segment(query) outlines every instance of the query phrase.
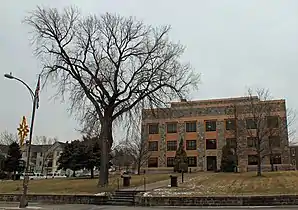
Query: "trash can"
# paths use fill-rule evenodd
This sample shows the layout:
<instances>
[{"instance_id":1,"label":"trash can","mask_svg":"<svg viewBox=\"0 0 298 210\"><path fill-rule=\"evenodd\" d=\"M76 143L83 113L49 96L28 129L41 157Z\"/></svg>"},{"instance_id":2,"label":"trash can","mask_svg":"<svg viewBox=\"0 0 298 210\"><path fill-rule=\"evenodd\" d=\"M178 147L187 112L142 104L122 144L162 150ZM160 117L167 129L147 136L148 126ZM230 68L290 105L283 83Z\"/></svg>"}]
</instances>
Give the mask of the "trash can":
<instances>
[{"instance_id":1,"label":"trash can","mask_svg":"<svg viewBox=\"0 0 298 210\"><path fill-rule=\"evenodd\" d=\"M171 187L178 187L178 177L176 176L171 175L170 177L171 181Z\"/></svg>"},{"instance_id":2,"label":"trash can","mask_svg":"<svg viewBox=\"0 0 298 210\"><path fill-rule=\"evenodd\" d=\"M130 182L131 176L127 175L122 175L123 181L123 187L129 187L130 186Z\"/></svg>"}]
</instances>

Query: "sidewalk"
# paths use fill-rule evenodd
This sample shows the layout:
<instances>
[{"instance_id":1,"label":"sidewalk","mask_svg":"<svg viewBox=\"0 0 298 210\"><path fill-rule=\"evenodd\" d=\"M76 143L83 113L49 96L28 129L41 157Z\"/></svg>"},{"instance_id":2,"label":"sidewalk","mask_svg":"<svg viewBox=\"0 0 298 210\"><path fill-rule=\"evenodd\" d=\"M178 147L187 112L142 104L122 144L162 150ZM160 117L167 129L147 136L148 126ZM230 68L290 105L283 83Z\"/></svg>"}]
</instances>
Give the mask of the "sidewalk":
<instances>
[{"instance_id":1,"label":"sidewalk","mask_svg":"<svg viewBox=\"0 0 298 210\"><path fill-rule=\"evenodd\" d=\"M168 187L170 184L170 176L169 174L169 179L156 182L148 184L147 183L145 188L144 185L139 186L135 187L132 187L120 189L120 191L151 191L155 189L160 188ZM186 182L191 178L198 175L199 172L195 173L185 173L184 176L184 182ZM182 183L182 179L181 174L176 174L178 177L178 185Z\"/></svg>"}]
</instances>

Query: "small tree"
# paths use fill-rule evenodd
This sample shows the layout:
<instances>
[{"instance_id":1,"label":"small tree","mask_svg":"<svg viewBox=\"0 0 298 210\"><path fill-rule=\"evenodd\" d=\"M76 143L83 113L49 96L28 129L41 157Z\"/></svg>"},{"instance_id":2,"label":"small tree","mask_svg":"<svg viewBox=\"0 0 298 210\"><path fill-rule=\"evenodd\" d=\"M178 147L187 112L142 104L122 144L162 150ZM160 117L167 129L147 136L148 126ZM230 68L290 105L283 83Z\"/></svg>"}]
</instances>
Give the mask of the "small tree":
<instances>
[{"instance_id":1,"label":"small tree","mask_svg":"<svg viewBox=\"0 0 298 210\"><path fill-rule=\"evenodd\" d=\"M187 172L188 170L188 163L187 154L185 150L184 149L183 142L183 138L181 135L181 137L178 148L176 152L176 154L174 160L174 172Z\"/></svg>"},{"instance_id":2,"label":"small tree","mask_svg":"<svg viewBox=\"0 0 298 210\"><path fill-rule=\"evenodd\" d=\"M236 165L236 160L235 149L230 146L232 145L228 144L225 144L222 149L221 169L221 171L226 172L234 172Z\"/></svg>"},{"instance_id":3,"label":"small tree","mask_svg":"<svg viewBox=\"0 0 298 210\"><path fill-rule=\"evenodd\" d=\"M96 139L99 137L92 137L94 138L83 136L83 142L81 142L82 145L84 149L83 157L82 162L82 167L86 168L86 169L90 170L91 174L91 179L95 178L94 177L94 169L95 167L100 168L100 163L101 151L99 143L100 142Z\"/></svg>"},{"instance_id":4,"label":"small tree","mask_svg":"<svg viewBox=\"0 0 298 210\"><path fill-rule=\"evenodd\" d=\"M64 169L65 170L70 169L73 171L73 175L71 176L75 177L75 172L80 169L84 168L83 161L82 161L84 158L84 149L80 141L76 140L69 143L67 142L63 150L63 151L58 160L59 166L58 165L58 170L60 169Z\"/></svg>"},{"instance_id":5,"label":"small tree","mask_svg":"<svg viewBox=\"0 0 298 210\"><path fill-rule=\"evenodd\" d=\"M5 161L5 171L12 173L13 171L14 179L15 179L17 170L19 172L21 172L23 170L20 166L20 161L22 157L22 153L18 144L19 143L14 142L9 145L9 147L7 157Z\"/></svg>"}]
</instances>

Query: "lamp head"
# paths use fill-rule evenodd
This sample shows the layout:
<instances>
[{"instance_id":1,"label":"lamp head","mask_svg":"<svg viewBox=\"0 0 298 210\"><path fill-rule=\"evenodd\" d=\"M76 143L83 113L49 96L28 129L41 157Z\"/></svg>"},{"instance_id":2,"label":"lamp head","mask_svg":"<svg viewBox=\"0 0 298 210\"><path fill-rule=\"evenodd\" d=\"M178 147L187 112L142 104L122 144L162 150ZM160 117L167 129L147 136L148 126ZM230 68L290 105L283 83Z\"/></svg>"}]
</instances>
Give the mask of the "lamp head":
<instances>
[{"instance_id":1,"label":"lamp head","mask_svg":"<svg viewBox=\"0 0 298 210\"><path fill-rule=\"evenodd\" d=\"M4 74L4 78L5 77L9 79L14 79L14 76L13 78L12 73L8 74Z\"/></svg>"}]
</instances>

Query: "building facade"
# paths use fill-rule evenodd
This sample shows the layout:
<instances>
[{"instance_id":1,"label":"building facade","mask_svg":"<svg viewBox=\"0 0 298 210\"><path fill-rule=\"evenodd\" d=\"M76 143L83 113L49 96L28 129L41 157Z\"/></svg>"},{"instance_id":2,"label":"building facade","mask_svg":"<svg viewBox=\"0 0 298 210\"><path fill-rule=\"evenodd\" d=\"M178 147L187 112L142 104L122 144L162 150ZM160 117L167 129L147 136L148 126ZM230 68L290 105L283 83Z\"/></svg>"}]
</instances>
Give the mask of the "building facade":
<instances>
[{"instance_id":1,"label":"building facade","mask_svg":"<svg viewBox=\"0 0 298 210\"><path fill-rule=\"evenodd\" d=\"M148 168L157 167L172 167L174 163L174 159L180 139L183 139L183 144L188 157L188 166L201 171L216 170L220 168L222 153L222 148L227 142L234 147L237 155L238 167L240 171L256 170L257 161L256 150L254 121L252 119L252 114L245 109L252 98L244 97L239 98L221 99L194 101L173 102L169 108L143 110L142 115L142 138L148 140L148 145L150 152L150 157L148 161ZM267 140L275 143L270 143L270 155L265 153L261 165L270 167L270 162L279 167L290 167L290 154L288 138L285 100L260 101L258 97L253 97L256 104L269 103L273 108L268 116L265 116L263 121L269 126L267 131L271 125L273 131L272 135L268 132Z\"/></svg>"},{"instance_id":2,"label":"building facade","mask_svg":"<svg viewBox=\"0 0 298 210\"><path fill-rule=\"evenodd\" d=\"M63 151L64 145L66 143L58 142L53 143L55 144L47 145L31 145L31 150L30 155L31 153L30 162L30 170L35 172L38 173L48 174L49 173L56 173L61 171L58 171L58 159L60 155ZM24 147L22 147L23 152L22 157L23 160L27 161L27 152L26 154L27 149L25 145Z\"/></svg>"},{"instance_id":3,"label":"building facade","mask_svg":"<svg viewBox=\"0 0 298 210\"><path fill-rule=\"evenodd\" d=\"M291 145L290 148L290 159L291 163L294 167L297 171L298 169L298 164L297 166L298 158L298 145Z\"/></svg>"},{"instance_id":4,"label":"building facade","mask_svg":"<svg viewBox=\"0 0 298 210\"><path fill-rule=\"evenodd\" d=\"M55 142L54 144L46 145L31 145L30 160L30 171L37 173L49 174L50 173L61 173L62 171L58 169L58 159L63 150L64 146L65 143L59 142ZM3 155L7 155L9 145L0 145L0 151ZM22 159L27 162L27 155L26 151L27 151L26 145L25 145L21 148L22 152Z\"/></svg>"}]
</instances>

